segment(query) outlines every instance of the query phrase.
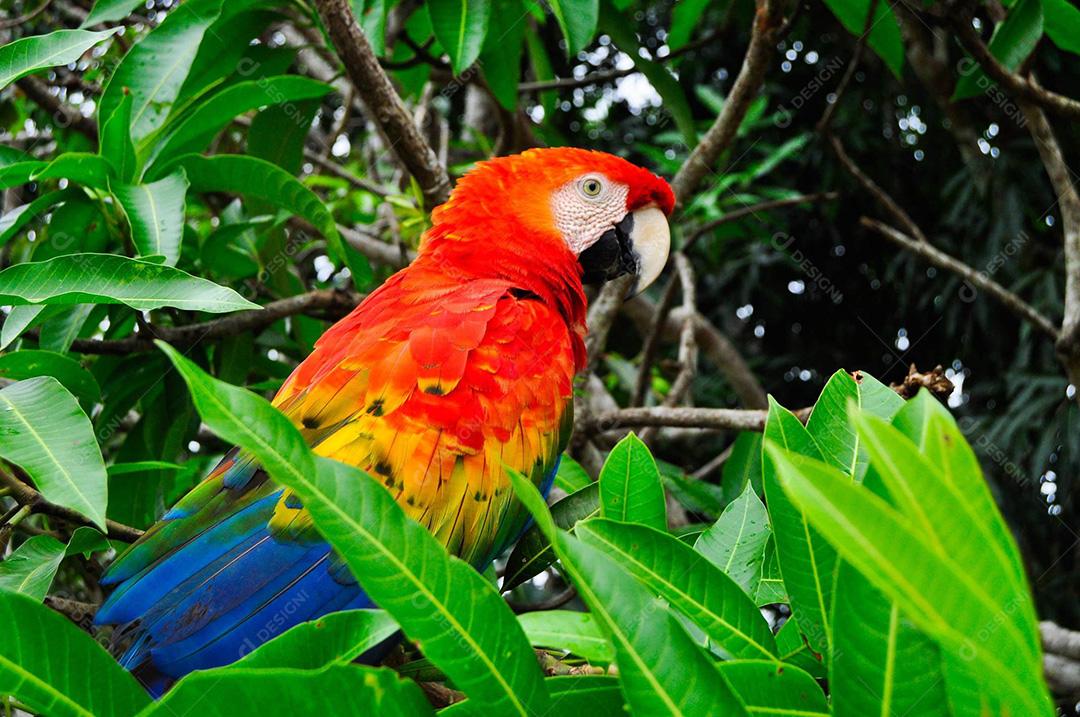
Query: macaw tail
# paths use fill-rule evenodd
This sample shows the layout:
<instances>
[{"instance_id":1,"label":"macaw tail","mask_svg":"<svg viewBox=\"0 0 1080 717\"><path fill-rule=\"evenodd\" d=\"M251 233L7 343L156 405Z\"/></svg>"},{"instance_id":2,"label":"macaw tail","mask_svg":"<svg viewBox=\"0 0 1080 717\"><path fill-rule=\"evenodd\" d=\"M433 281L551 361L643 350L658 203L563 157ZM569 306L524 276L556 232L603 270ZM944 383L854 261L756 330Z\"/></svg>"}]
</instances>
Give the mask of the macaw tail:
<instances>
[{"instance_id":1,"label":"macaw tail","mask_svg":"<svg viewBox=\"0 0 1080 717\"><path fill-rule=\"evenodd\" d=\"M233 450L209 476L115 562L101 582L118 586L94 618L98 624L118 624L113 643L122 663L157 697L172 684L188 672L230 664L294 625L334 611L374 606L330 547L312 530L296 533L271 527L271 519L282 492L255 463Z\"/></svg>"}]
</instances>

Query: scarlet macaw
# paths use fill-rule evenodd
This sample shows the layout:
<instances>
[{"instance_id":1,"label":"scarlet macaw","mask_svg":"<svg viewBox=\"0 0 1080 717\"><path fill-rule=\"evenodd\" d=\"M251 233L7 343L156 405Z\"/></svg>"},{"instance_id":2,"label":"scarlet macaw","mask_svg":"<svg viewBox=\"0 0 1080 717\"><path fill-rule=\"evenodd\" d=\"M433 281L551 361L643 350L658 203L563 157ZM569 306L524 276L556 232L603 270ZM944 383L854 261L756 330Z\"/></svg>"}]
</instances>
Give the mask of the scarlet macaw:
<instances>
[{"instance_id":1,"label":"scarlet macaw","mask_svg":"<svg viewBox=\"0 0 1080 717\"><path fill-rule=\"evenodd\" d=\"M415 261L392 277L320 338L313 353L292 372L273 402L299 428L316 453L360 467L382 480L410 516L424 525L454 553L482 570L521 533L527 516L512 494L504 465L530 476L547 494L572 427L572 378L585 364L586 301L582 285L633 273L638 291L656 279L667 259L673 195L666 181L616 156L583 149L540 149L484 162L461 178L447 202L435 209ZM116 633L127 648L120 660L158 694L187 672L231 663L269 635L333 611L373 606L353 576L314 529L309 515L293 494L273 483L248 454L234 448L213 471L111 566L102 583L118 586L97 614L97 623L120 625Z\"/></svg>"}]
</instances>

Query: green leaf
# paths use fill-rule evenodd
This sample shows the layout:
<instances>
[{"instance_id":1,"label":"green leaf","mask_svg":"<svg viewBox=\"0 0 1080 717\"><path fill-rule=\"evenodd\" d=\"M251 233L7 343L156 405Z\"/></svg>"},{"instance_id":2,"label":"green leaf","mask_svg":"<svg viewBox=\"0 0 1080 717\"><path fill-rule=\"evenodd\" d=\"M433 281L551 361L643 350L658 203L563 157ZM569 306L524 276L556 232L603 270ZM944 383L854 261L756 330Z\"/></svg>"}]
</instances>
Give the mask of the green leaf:
<instances>
[{"instance_id":1,"label":"green leaf","mask_svg":"<svg viewBox=\"0 0 1080 717\"><path fill-rule=\"evenodd\" d=\"M640 45L631 23L618 11L604 2L600 27L633 62L635 66L647 79L664 100L663 108L674 120L687 146L692 147L697 144L697 134L690 105L680 83L663 64L642 57L638 52Z\"/></svg>"},{"instance_id":2,"label":"green leaf","mask_svg":"<svg viewBox=\"0 0 1080 717\"><path fill-rule=\"evenodd\" d=\"M4 647L0 654L0 694L8 694L37 712L55 717L129 717L151 702L147 692L97 642L63 617L28 596L0 590L0 625L19 627L5 630Z\"/></svg>"},{"instance_id":3,"label":"green leaf","mask_svg":"<svg viewBox=\"0 0 1080 717\"><path fill-rule=\"evenodd\" d=\"M614 657L611 646L590 613L562 610L548 610L525 613L517 617L532 645L545 648L566 650L593 663L607 664L613 661Z\"/></svg>"},{"instance_id":4,"label":"green leaf","mask_svg":"<svg viewBox=\"0 0 1080 717\"><path fill-rule=\"evenodd\" d=\"M81 401L87 407L100 400L101 394L99 386L91 373L82 367L78 361L62 354L43 350L25 349L0 356L0 378L17 381L42 376L50 376L54 378Z\"/></svg>"},{"instance_id":5,"label":"green leaf","mask_svg":"<svg viewBox=\"0 0 1080 717\"><path fill-rule=\"evenodd\" d=\"M0 591L5 590L26 595L40 602L46 596L61 562L65 556L66 546L51 536L39 535L28 539L0 563Z\"/></svg>"},{"instance_id":6,"label":"green leaf","mask_svg":"<svg viewBox=\"0 0 1080 717\"><path fill-rule=\"evenodd\" d=\"M502 590L507 591L517 587L541 572L555 561L555 556L546 537L538 526L532 524L517 542L507 561ZM556 525L561 529L572 530L577 523L600 514L599 484L591 483L552 505L550 511Z\"/></svg>"},{"instance_id":7,"label":"green leaf","mask_svg":"<svg viewBox=\"0 0 1080 717\"><path fill-rule=\"evenodd\" d=\"M552 701L558 705L559 714L588 714L594 717L625 717L626 711L622 694L617 677L605 675L557 676L545 680L552 697ZM440 717L461 717L487 714L468 700L454 704L437 712Z\"/></svg>"},{"instance_id":8,"label":"green leaf","mask_svg":"<svg viewBox=\"0 0 1080 717\"><path fill-rule=\"evenodd\" d=\"M81 30L57 30L46 35L25 37L0 48L0 89L5 88L18 79L40 70L70 63L79 59L88 49L114 34L115 30L96 32Z\"/></svg>"},{"instance_id":9,"label":"green leaf","mask_svg":"<svg viewBox=\"0 0 1080 717\"><path fill-rule=\"evenodd\" d=\"M456 76L469 67L478 57L483 44L491 8L490 0L431 0L427 5L433 31L436 38L449 55L453 72Z\"/></svg>"},{"instance_id":10,"label":"green leaf","mask_svg":"<svg viewBox=\"0 0 1080 717\"><path fill-rule=\"evenodd\" d=\"M74 195L74 189L61 190L42 194L32 201L17 207L0 217L0 246L5 245L29 223L55 205Z\"/></svg>"},{"instance_id":11,"label":"green leaf","mask_svg":"<svg viewBox=\"0 0 1080 717\"><path fill-rule=\"evenodd\" d=\"M599 0L550 0L549 5L567 42L567 56L571 57L581 50L591 42L596 31L599 14Z\"/></svg>"},{"instance_id":12,"label":"green leaf","mask_svg":"<svg viewBox=\"0 0 1080 717\"><path fill-rule=\"evenodd\" d=\"M132 185L126 184L115 184L111 186L112 193L128 219L132 240L140 256L164 256L166 266L175 266L179 258L184 226L186 193L189 184L182 169L153 183Z\"/></svg>"},{"instance_id":13,"label":"green leaf","mask_svg":"<svg viewBox=\"0 0 1080 717\"><path fill-rule=\"evenodd\" d=\"M904 48L899 24L890 4L878 2L867 43L871 49L878 55L897 78L901 78L904 61ZM825 0L825 3L849 33L857 37L862 36L866 25L866 20L871 8L871 0Z\"/></svg>"},{"instance_id":14,"label":"green leaf","mask_svg":"<svg viewBox=\"0 0 1080 717\"><path fill-rule=\"evenodd\" d=\"M266 201L278 208L305 218L315 226L326 238L331 257L339 261L344 261L358 287L366 285L371 279L371 270L365 258L342 241L333 218L317 195L284 170L271 163L252 157L229 155L210 157L190 155L178 161L186 170L192 189L203 192L216 191L237 193L246 197Z\"/></svg>"},{"instance_id":15,"label":"green leaf","mask_svg":"<svg viewBox=\"0 0 1080 717\"><path fill-rule=\"evenodd\" d=\"M621 567L699 626L707 636L731 655L759 659L773 659L776 653L775 640L761 612L733 580L707 561L700 553L676 538L645 526L619 523L602 519L593 519L578 526L576 533L582 541L604 551Z\"/></svg>"},{"instance_id":16,"label":"green leaf","mask_svg":"<svg viewBox=\"0 0 1080 717\"><path fill-rule=\"evenodd\" d=\"M856 433L849 421L848 406L852 404L864 408L870 413L889 420L905 403L895 392L864 373L857 373L861 381L857 383L850 373L841 370L836 372L826 384L807 421L807 431L814 439L826 461L859 481L866 472L867 459L865 448L861 446Z\"/></svg>"},{"instance_id":17,"label":"green leaf","mask_svg":"<svg viewBox=\"0 0 1080 717\"><path fill-rule=\"evenodd\" d=\"M512 471L509 475L517 496L527 507L552 544L564 568L596 621L613 645L623 693L632 713L650 715L715 715L746 716L746 711L725 682L717 679L712 660L694 643L676 619L648 590L620 568L618 563L603 552L557 529L539 492L527 479Z\"/></svg>"},{"instance_id":18,"label":"green leaf","mask_svg":"<svg viewBox=\"0 0 1080 717\"><path fill-rule=\"evenodd\" d=\"M510 112L515 111L518 103L518 87L521 74L521 61L527 18L519 0L492 0L491 18L480 57L480 64L487 84L498 103Z\"/></svg>"},{"instance_id":19,"label":"green leaf","mask_svg":"<svg viewBox=\"0 0 1080 717\"><path fill-rule=\"evenodd\" d=\"M161 23L129 50L104 89L99 104L99 126L112 115L121 102L126 90L132 96L131 125L131 137L136 144L163 125L170 112L198 51L205 32L218 17L222 0L188 0L169 13Z\"/></svg>"},{"instance_id":20,"label":"green leaf","mask_svg":"<svg viewBox=\"0 0 1080 717\"><path fill-rule=\"evenodd\" d=\"M47 500L76 510L104 530L107 499L107 485L105 468L92 426L76 400L56 379L47 376L17 382L0 390L0 456L21 467L30 477Z\"/></svg>"},{"instance_id":21,"label":"green leaf","mask_svg":"<svg viewBox=\"0 0 1080 717\"><path fill-rule=\"evenodd\" d=\"M313 457L298 430L263 398L212 378L166 343L157 343L185 379L202 419L224 439L252 451L274 479L294 490L312 516L319 531L345 560L367 594L398 622L408 637L421 643L425 654L452 679L459 689L499 713L528 714L530 710L541 711L548 699L540 671L521 628L493 585L463 561L446 555L445 549L425 528L408 518L380 482L352 467L331 460Z\"/></svg>"},{"instance_id":22,"label":"green leaf","mask_svg":"<svg viewBox=\"0 0 1080 717\"><path fill-rule=\"evenodd\" d=\"M0 349L5 349L27 329L47 308L43 306L24 306L13 306L10 312L6 317L0 330Z\"/></svg>"},{"instance_id":23,"label":"green leaf","mask_svg":"<svg viewBox=\"0 0 1080 717\"><path fill-rule=\"evenodd\" d=\"M1080 9L1065 0L1042 0L1045 34L1061 49L1076 54L1080 54Z\"/></svg>"},{"instance_id":24,"label":"green leaf","mask_svg":"<svg viewBox=\"0 0 1080 717\"><path fill-rule=\"evenodd\" d=\"M299 624L246 654L235 665L242 668L284 668L319 669L332 664L347 664L390 637L398 630L398 625L382 610L350 610L328 614L316 620Z\"/></svg>"},{"instance_id":25,"label":"green leaf","mask_svg":"<svg viewBox=\"0 0 1080 717\"><path fill-rule=\"evenodd\" d=\"M726 507L720 518L697 539L694 548L734 581L749 595L755 594L765 556L765 547L771 533L768 517L765 507L754 491L751 484L747 482L741 495Z\"/></svg>"},{"instance_id":26,"label":"green leaf","mask_svg":"<svg viewBox=\"0 0 1080 717\"><path fill-rule=\"evenodd\" d=\"M1042 0L1021 0L1009 12L1007 18L996 27L988 45L990 53L1010 70L1015 70L1034 50L1043 34L1043 9ZM951 99L955 101L977 96L995 83L985 73L974 60L969 58L960 64L961 75Z\"/></svg>"},{"instance_id":27,"label":"green leaf","mask_svg":"<svg viewBox=\"0 0 1080 717\"><path fill-rule=\"evenodd\" d=\"M82 152L67 152L59 156L43 168L35 172L30 179L34 181L42 181L48 179L67 179L72 182L99 189L107 189L109 177L112 172L112 165L105 158L98 154Z\"/></svg>"},{"instance_id":28,"label":"green leaf","mask_svg":"<svg viewBox=\"0 0 1080 717\"><path fill-rule=\"evenodd\" d=\"M757 432L741 432L732 446L731 454L723 465L721 482L725 503L731 503L743 493L746 485L750 484L759 495L763 493L761 473L762 469L761 452L762 434Z\"/></svg>"},{"instance_id":29,"label":"green leaf","mask_svg":"<svg viewBox=\"0 0 1080 717\"><path fill-rule=\"evenodd\" d=\"M683 2L676 3L672 11L672 22L667 42L669 47L673 52L688 43L695 29L700 28L699 21L705 9L709 4L709 0L683 0Z\"/></svg>"},{"instance_id":30,"label":"green leaf","mask_svg":"<svg viewBox=\"0 0 1080 717\"><path fill-rule=\"evenodd\" d=\"M561 457L555 479L555 486L569 493L575 492L593 483L592 478L582 466L565 452Z\"/></svg>"},{"instance_id":31,"label":"green leaf","mask_svg":"<svg viewBox=\"0 0 1080 717\"><path fill-rule=\"evenodd\" d=\"M170 161L184 154L202 152L214 137L232 122L234 118L248 111L262 107L321 97L332 90L331 86L305 77L285 75L239 82L226 88L200 103L174 127L170 124L166 136L154 141L150 149L154 170L166 168ZM305 135L308 128L306 123L303 128ZM157 171L153 176L160 176L161 172Z\"/></svg>"},{"instance_id":32,"label":"green leaf","mask_svg":"<svg viewBox=\"0 0 1080 717\"><path fill-rule=\"evenodd\" d=\"M414 682L402 678L390 669L351 665L335 665L321 670L223 668L192 673L184 678L160 700L141 712L138 717L174 717L178 715L198 714L202 717L263 717L274 714L324 714L386 715L392 717L421 717L434 714L422 691Z\"/></svg>"},{"instance_id":33,"label":"green leaf","mask_svg":"<svg viewBox=\"0 0 1080 717\"><path fill-rule=\"evenodd\" d=\"M815 715L830 715L829 707L821 688L810 674L792 665L782 665L772 661L754 660L733 660L718 663L717 668L744 704L749 715L796 715L800 717L811 717Z\"/></svg>"},{"instance_id":34,"label":"green leaf","mask_svg":"<svg viewBox=\"0 0 1080 717\"><path fill-rule=\"evenodd\" d=\"M67 353L74 341L82 332L95 307L91 304L77 304L69 307L56 307L56 314L42 323L39 335L39 345L42 349L58 353Z\"/></svg>"},{"instance_id":35,"label":"green leaf","mask_svg":"<svg viewBox=\"0 0 1080 717\"><path fill-rule=\"evenodd\" d=\"M1012 618L1016 605L998 603L991 591L996 589L950 555L942 555L883 500L826 464L786 452L767 440L765 449L786 492L841 555L890 600L898 604L902 614L951 653L964 655L981 672L985 692L999 698L1005 710L1018 715L1052 715L1053 709L1042 673L1042 663L1037 645L1032 644L1033 636ZM1025 595L1014 598L1028 604L1031 598Z\"/></svg>"},{"instance_id":36,"label":"green leaf","mask_svg":"<svg viewBox=\"0 0 1080 717\"><path fill-rule=\"evenodd\" d=\"M763 464L763 480L778 562L785 587L790 597L792 611L814 650L822 654L828 654L831 637L829 620L834 580L838 562L836 552L809 523L803 513L788 498L778 483L773 466L766 459ZM821 458L821 453L814 438L794 415L782 407L770 396L765 438L797 454Z\"/></svg>"},{"instance_id":37,"label":"green leaf","mask_svg":"<svg viewBox=\"0 0 1080 717\"><path fill-rule=\"evenodd\" d=\"M636 522L662 530L667 528L665 497L657 465L647 447L634 433L630 433L614 447L604 464L599 477L601 516L626 522Z\"/></svg>"},{"instance_id":38,"label":"green leaf","mask_svg":"<svg viewBox=\"0 0 1080 717\"><path fill-rule=\"evenodd\" d=\"M838 575L833 616L834 645L830 674L830 691L834 713L838 717L878 714L896 714L949 717L939 651L936 644L920 632L901 614L898 604L887 599L850 565L842 564Z\"/></svg>"},{"instance_id":39,"label":"green leaf","mask_svg":"<svg viewBox=\"0 0 1080 717\"><path fill-rule=\"evenodd\" d=\"M103 122L100 141L100 152L111 164L118 179L122 182L130 182L135 178L138 166L134 145L131 136L131 112L133 100L130 93L124 93L119 103L108 118Z\"/></svg>"},{"instance_id":40,"label":"green leaf","mask_svg":"<svg viewBox=\"0 0 1080 717\"><path fill-rule=\"evenodd\" d=\"M145 0L97 0L81 27L91 27L98 24L108 23L125 18L136 9L144 5Z\"/></svg>"},{"instance_id":41,"label":"green leaf","mask_svg":"<svg viewBox=\"0 0 1080 717\"><path fill-rule=\"evenodd\" d=\"M777 645L781 660L786 663L795 665L818 679L824 679L826 675L825 666L822 661L822 656L812 650L806 642L800 630L794 617L789 617L784 623L776 635Z\"/></svg>"},{"instance_id":42,"label":"green leaf","mask_svg":"<svg viewBox=\"0 0 1080 717\"><path fill-rule=\"evenodd\" d=\"M232 290L171 267L109 254L77 254L53 258L47 261L22 263L0 271L0 304L11 305L37 304L64 305L84 303L124 304L138 310L151 310L168 306L187 310L220 313L261 307L248 301Z\"/></svg>"}]
</instances>

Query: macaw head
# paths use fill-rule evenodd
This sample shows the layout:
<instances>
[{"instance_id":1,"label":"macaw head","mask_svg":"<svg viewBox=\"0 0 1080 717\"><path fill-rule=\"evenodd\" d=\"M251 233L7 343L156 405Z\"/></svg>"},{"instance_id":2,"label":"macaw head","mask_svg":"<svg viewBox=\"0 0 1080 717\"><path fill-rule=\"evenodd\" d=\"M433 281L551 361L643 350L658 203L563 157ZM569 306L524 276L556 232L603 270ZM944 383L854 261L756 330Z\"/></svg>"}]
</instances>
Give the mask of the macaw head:
<instances>
[{"instance_id":1,"label":"macaw head","mask_svg":"<svg viewBox=\"0 0 1080 717\"><path fill-rule=\"evenodd\" d=\"M646 170L611 154L573 148L530 149L523 153L482 162L460 179L447 202L434 210L431 237L444 237L484 262L490 271L504 271L518 276L528 265L534 270L573 263L584 283L600 283L628 273L636 278L630 293L640 292L660 275L669 254L670 234L667 219L674 207L674 194L666 181Z\"/></svg>"}]
</instances>

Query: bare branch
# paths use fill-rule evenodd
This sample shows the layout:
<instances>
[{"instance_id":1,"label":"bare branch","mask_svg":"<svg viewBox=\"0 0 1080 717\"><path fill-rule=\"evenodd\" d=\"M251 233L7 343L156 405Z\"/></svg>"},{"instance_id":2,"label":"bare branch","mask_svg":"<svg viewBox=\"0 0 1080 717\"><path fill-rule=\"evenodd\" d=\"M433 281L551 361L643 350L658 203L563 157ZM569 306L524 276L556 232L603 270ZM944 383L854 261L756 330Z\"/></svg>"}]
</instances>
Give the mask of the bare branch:
<instances>
[{"instance_id":1,"label":"bare branch","mask_svg":"<svg viewBox=\"0 0 1080 717\"><path fill-rule=\"evenodd\" d=\"M379 62L370 44L358 25L347 0L316 0L315 6L360 97L389 149L393 151L406 169L419 182L428 210L443 202L448 198L451 185L446 169L438 161L434 152L413 122L412 117Z\"/></svg>"},{"instance_id":2,"label":"bare branch","mask_svg":"<svg viewBox=\"0 0 1080 717\"><path fill-rule=\"evenodd\" d=\"M585 432L598 433L617 429L650 426L712 429L710 430L764 431L768 410L682 407L656 407L644 408L638 407L600 413L592 417L582 428ZM809 415L808 408L795 413L804 422Z\"/></svg>"},{"instance_id":3,"label":"bare branch","mask_svg":"<svg viewBox=\"0 0 1080 717\"><path fill-rule=\"evenodd\" d=\"M739 73L717 119L697 145L672 181L672 186L679 203L685 204L705 176L713 171L712 167L723 152L729 147L752 101L760 92L782 22L781 0L758 0L756 13L749 46Z\"/></svg>"},{"instance_id":4,"label":"bare branch","mask_svg":"<svg viewBox=\"0 0 1080 717\"><path fill-rule=\"evenodd\" d=\"M36 490L22 481L5 471L0 470L0 481L11 490L10 496L23 506L29 506L32 512L56 517L76 525L89 526L93 525L85 516L69 508L49 502ZM133 542L143 535L143 531L124 525L112 520L106 520L107 536L126 542Z\"/></svg>"},{"instance_id":5,"label":"bare branch","mask_svg":"<svg viewBox=\"0 0 1080 717\"><path fill-rule=\"evenodd\" d=\"M984 291L1020 318L1029 322L1038 329L1056 340L1058 333L1053 323L1032 306L1015 294L993 280L988 276L926 242L917 240L888 225L867 217L862 217L859 223L892 242L925 260L932 265L950 272L965 280L976 289Z\"/></svg>"}]
</instances>

